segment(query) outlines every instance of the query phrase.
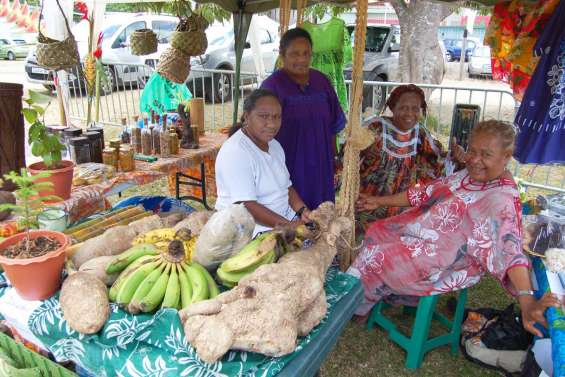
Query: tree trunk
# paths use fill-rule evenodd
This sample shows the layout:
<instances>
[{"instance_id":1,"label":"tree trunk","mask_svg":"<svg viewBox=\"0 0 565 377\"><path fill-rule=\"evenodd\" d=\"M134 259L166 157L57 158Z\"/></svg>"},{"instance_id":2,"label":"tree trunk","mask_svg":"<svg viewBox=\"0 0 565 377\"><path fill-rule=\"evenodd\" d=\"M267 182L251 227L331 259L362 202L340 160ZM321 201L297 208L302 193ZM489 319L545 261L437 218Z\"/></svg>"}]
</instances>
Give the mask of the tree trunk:
<instances>
[{"instance_id":1,"label":"tree trunk","mask_svg":"<svg viewBox=\"0 0 565 377\"><path fill-rule=\"evenodd\" d=\"M411 83L421 83L440 84L446 68L439 43L438 34L438 28L442 20L452 12L452 8L448 5L419 0L412 0L408 4L401 0L393 0L391 3L395 10L399 19L401 30L399 64L400 81Z\"/></svg>"}]
</instances>

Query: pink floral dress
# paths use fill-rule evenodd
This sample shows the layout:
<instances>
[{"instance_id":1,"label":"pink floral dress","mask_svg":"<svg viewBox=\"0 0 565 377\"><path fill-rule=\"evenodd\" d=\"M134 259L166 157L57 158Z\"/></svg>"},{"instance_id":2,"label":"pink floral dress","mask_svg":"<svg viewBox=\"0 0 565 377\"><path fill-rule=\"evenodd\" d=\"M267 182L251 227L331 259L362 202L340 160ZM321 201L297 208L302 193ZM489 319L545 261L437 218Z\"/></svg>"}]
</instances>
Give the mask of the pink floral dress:
<instances>
[{"instance_id":1,"label":"pink floral dress","mask_svg":"<svg viewBox=\"0 0 565 377\"><path fill-rule=\"evenodd\" d=\"M465 169L448 177L438 179L427 185L418 185L408 190L408 197L413 208L397 216L376 221L368 228L365 238L365 245L348 272L362 280L365 292L365 300L357 310L357 315L366 315L375 303L384 298L402 303L414 303L414 297L445 293L473 286L477 283L485 272L491 273L507 290L512 291L506 272L511 268L518 266L529 266L529 261L522 252L521 241L521 211L518 192L514 182L508 179L498 179L487 183L473 182Z\"/></svg>"}]
</instances>

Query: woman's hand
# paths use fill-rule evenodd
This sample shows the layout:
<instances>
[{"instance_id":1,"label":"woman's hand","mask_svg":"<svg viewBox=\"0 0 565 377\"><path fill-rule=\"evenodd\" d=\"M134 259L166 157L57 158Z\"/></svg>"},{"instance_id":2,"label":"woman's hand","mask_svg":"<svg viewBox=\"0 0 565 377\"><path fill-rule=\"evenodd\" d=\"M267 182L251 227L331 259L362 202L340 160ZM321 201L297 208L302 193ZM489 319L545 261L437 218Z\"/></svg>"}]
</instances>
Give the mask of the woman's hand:
<instances>
[{"instance_id":1,"label":"woman's hand","mask_svg":"<svg viewBox=\"0 0 565 377\"><path fill-rule=\"evenodd\" d=\"M367 194L363 194L361 193L356 203L356 209L359 211L368 211L376 209L382 206L380 202L379 197L373 196Z\"/></svg>"},{"instance_id":2,"label":"woman's hand","mask_svg":"<svg viewBox=\"0 0 565 377\"><path fill-rule=\"evenodd\" d=\"M311 211L307 208L305 208L302 213L300 219L303 223L307 223L311 221L310 217Z\"/></svg>"},{"instance_id":3,"label":"woman's hand","mask_svg":"<svg viewBox=\"0 0 565 377\"><path fill-rule=\"evenodd\" d=\"M457 162L461 164L465 164L467 157L466 153L463 148L459 145L458 146L457 141L455 137L453 137L451 141L451 151L453 159Z\"/></svg>"},{"instance_id":4,"label":"woman's hand","mask_svg":"<svg viewBox=\"0 0 565 377\"><path fill-rule=\"evenodd\" d=\"M545 310L549 307L560 307L561 304L558 298L554 295L550 293L545 293L540 300L536 300L533 296L520 297L520 304L523 326L529 332L539 337L543 336L541 332L534 326L536 322L547 328L547 322L544 316Z\"/></svg>"}]
</instances>

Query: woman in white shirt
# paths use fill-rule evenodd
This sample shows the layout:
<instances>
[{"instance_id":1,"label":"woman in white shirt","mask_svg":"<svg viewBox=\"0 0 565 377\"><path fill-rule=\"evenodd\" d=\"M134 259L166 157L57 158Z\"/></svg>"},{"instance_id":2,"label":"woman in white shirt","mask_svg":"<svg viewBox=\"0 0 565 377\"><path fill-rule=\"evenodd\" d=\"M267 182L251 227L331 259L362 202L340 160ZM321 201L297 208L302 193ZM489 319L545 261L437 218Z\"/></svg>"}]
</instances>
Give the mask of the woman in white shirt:
<instances>
[{"instance_id":1,"label":"woman in white shirt","mask_svg":"<svg viewBox=\"0 0 565 377\"><path fill-rule=\"evenodd\" d=\"M277 225L286 224L297 225L306 222L310 211L292 186L286 165L283 149L275 137L281 126L281 105L276 95L268 89L256 89L245 99L241 121L232 128L229 139L222 145L217 157L215 167L216 173L217 195L216 209L221 210L235 203L243 203L254 218L257 225L254 234L271 229Z\"/></svg>"}]
</instances>

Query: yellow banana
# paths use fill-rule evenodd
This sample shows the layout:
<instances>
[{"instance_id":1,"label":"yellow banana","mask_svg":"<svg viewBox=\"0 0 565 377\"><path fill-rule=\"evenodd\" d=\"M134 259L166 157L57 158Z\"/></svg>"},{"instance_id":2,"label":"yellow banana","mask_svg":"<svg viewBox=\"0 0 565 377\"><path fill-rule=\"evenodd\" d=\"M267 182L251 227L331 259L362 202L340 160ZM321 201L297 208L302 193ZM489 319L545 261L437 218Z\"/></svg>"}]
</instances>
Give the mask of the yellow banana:
<instances>
[{"instance_id":1,"label":"yellow banana","mask_svg":"<svg viewBox=\"0 0 565 377\"><path fill-rule=\"evenodd\" d=\"M135 238L132 244L136 245L137 244L145 243L154 244L165 241L169 241L173 240L176 232L173 228L164 228L152 230L146 233Z\"/></svg>"},{"instance_id":2,"label":"yellow banana","mask_svg":"<svg viewBox=\"0 0 565 377\"><path fill-rule=\"evenodd\" d=\"M151 312L157 308L162 302L165 295L168 282L172 265L171 263L167 263L165 270L157 280L154 285L145 297L140 300L140 304L139 306L142 312L146 313Z\"/></svg>"},{"instance_id":3,"label":"yellow banana","mask_svg":"<svg viewBox=\"0 0 565 377\"><path fill-rule=\"evenodd\" d=\"M171 273L168 281L166 290L161 307L162 308L176 308L180 299L180 285L177 268L181 264L173 264Z\"/></svg>"},{"instance_id":4,"label":"yellow banana","mask_svg":"<svg viewBox=\"0 0 565 377\"><path fill-rule=\"evenodd\" d=\"M124 270L126 267L139 258L144 255L157 255L158 252L155 246L150 244L139 244L135 245L121 254L117 255L112 261L106 268L106 272L109 274L117 273Z\"/></svg>"},{"instance_id":5,"label":"yellow banana","mask_svg":"<svg viewBox=\"0 0 565 377\"><path fill-rule=\"evenodd\" d=\"M142 281L159 265L160 261L156 260L141 266L128 276L119 290L117 294L115 302L121 305L127 305L131 300L137 288Z\"/></svg>"},{"instance_id":6,"label":"yellow banana","mask_svg":"<svg viewBox=\"0 0 565 377\"><path fill-rule=\"evenodd\" d=\"M166 266L163 260L160 260L159 266L148 275L146 277L139 285L136 290L127 308L129 312L135 314L140 312L140 303L141 299L145 297L149 292L152 288L163 272Z\"/></svg>"},{"instance_id":7,"label":"yellow banana","mask_svg":"<svg viewBox=\"0 0 565 377\"><path fill-rule=\"evenodd\" d=\"M183 267L187 264L183 262L178 266L178 270L179 280L181 292L181 309L188 307L191 303L193 292L192 286L190 281Z\"/></svg>"},{"instance_id":8,"label":"yellow banana","mask_svg":"<svg viewBox=\"0 0 565 377\"><path fill-rule=\"evenodd\" d=\"M120 288L123 284L127 277L132 273L139 267L143 265L151 262L158 259L158 257L149 255L145 255L133 262L123 271L120 274L109 290L109 300L115 302L116 300L117 294Z\"/></svg>"},{"instance_id":9,"label":"yellow banana","mask_svg":"<svg viewBox=\"0 0 565 377\"><path fill-rule=\"evenodd\" d=\"M193 303L208 299L209 298L208 285L205 277L200 270L199 270L192 264L186 264L186 272L189 279L192 285L193 293L191 302Z\"/></svg>"},{"instance_id":10,"label":"yellow banana","mask_svg":"<svg viewBox=\"0 0 565 377\"><path fill-rule=\"evenodd\" d=\"M208 288L208 293L209 297L207 298L214 298L220 293L217 285L214 279L210 274L206 268L205 268L201 265L195 262L191 265L200 271L201 273L206 279L207 284Z\"/></svg>"}]
</instances>

